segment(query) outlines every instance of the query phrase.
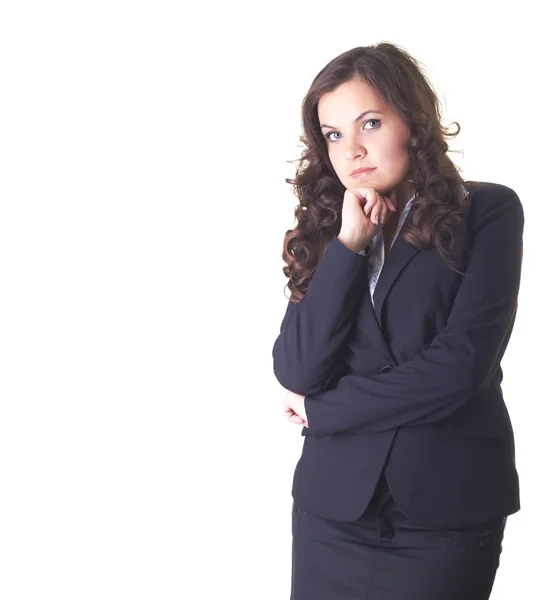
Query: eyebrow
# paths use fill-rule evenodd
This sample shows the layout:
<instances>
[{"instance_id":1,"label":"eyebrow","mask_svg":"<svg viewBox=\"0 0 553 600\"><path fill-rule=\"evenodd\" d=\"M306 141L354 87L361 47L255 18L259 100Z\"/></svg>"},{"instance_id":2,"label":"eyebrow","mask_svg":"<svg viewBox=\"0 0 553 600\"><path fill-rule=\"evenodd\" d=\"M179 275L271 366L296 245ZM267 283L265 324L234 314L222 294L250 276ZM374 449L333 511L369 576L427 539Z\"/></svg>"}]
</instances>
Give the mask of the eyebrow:
<instances>
[{"instance_id":1,"label":"eyebrow","mask_svg":"<svg viewBox=\"0 0 553 600\"><path fill-rule=\"evenodd\" d=\"M354 121L355 124L357 122L365 116L370 113L384 115L385 113L381 111L375 110L367 110L359 115ZM321 124L320 128L322 129L326 127L336 129L336 127L333 127L329 125L323 124Z\"/></svg>"}]
</instances>

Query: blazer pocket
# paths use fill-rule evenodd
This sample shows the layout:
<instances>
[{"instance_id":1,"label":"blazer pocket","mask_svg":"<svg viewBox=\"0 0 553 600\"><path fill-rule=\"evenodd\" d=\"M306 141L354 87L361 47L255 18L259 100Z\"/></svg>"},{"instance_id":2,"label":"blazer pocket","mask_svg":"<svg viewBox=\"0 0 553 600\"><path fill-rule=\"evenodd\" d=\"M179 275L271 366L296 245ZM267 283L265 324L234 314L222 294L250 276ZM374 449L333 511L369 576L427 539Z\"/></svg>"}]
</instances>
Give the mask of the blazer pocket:
<instances>
[{"instance_id":1,"label":"blazer pocket","mask_svg":"<svg viewBox=\"0 0 553 600\"><path fill-rule=\"evenodd\" d=\"M508 439L512 437L513 433L511 425L502 407L480 404L469 402L451 416L444 420L446 426L452 433L469 436L497 439Z\"/></svg>"}]
</instances>

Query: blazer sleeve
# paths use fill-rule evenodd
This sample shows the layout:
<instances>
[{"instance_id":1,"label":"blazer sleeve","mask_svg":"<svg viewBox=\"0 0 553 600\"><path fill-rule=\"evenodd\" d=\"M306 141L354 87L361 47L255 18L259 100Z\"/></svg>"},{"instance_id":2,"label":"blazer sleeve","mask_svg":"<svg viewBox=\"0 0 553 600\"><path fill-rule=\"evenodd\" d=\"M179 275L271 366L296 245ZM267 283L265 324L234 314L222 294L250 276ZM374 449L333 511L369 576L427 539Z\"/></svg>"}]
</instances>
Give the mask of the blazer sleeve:
<instances>
[{"instance_id":1,"label":"blazer sleeve","mask_svg":"<svg viewBox=\"0 0 553 600\"><path fill-rule=\"evenodd\" d=\"M343 364L340 355L356 317L362 296L368 286L368 258L349 249L335 235L329 243L317 267L307 291L298 303L289 301L272 353L274 374L282 386L288 390L303 395L321 391L330 379L338 373Z\"/></svg>"},{"instance_id":2,"label":"blazer sleeve","mask_svg":"<svg viewBox=\"0 0 553 600\"><path fill-rule=\"evenodd\" d=\"M475 215L468 244L465 275L458 289L446 325L435 337L430 346L410 360L400 364L386 373L380 373L370 377L347 375L339 379L335 387L321 393L305 395L308 435L322 436L342 432L366 433L387 431L402 426L416 426L441 420L449 416L472 398L480 387L487 384L499 365L511 334L515 318L522 267L524 212L518 195L508 187L496 183L496 191L474 195Z\"/></svg>"}]
</instances>

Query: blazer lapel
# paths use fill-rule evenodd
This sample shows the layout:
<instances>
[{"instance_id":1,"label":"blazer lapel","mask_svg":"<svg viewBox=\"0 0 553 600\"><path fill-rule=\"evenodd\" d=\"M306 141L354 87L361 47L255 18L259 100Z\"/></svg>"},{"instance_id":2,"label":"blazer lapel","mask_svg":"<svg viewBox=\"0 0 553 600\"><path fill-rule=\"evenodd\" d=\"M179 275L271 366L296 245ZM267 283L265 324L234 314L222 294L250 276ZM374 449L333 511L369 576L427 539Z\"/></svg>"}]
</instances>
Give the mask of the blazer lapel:
<instances>
[{"instance_id":1,"label":"blazer lapel","mask_svg":"<svg viewBox=\"0 0 553 600\"><path fill-rule=\"evenodd\" d=\"M421 251L398 234L385 260L379 278L374 291L374 309L370 296L370 292L367 287L367 296L364 305L367 309L363 311L363 323L371 333L371 338L386 352L391 355L391 350L382 330L382 309L387 296L400 273L406 268L411 260ZM454 258L461 259L459 266L463 268L466 243L468 217L463 220L458 236L458 244L453 254ZM473 182L465 182L464 189L469 192L473 192ZM472 203L468 202L465 209L468 214ZM413 212L409 212L405 222L409 222Z\"/></svg>"},{"instance_id":2,"label":"blazer lapel","mask_svg":"<svg viewBox=\"0 0 553 600\"><path fill-rule=\"evenodd\" d=\"M398 235L385 261L374 292L374 307L371 299L369 285L367 284L365 296L362 302L358 323L361 327L365 328L369 337L376 347L380 347L385 356L390 360L396 361L382 328L381 315L384 302L395 280L410 261L420 250L402 238Z\"/></svg>"},{"instance_id":3,"label":"blazer lapel","mask_svg":"<svg viewBox=\"0 0 553 600\"><path fill-rule=\"evenodd\" d=\"M361 306L358 319L359 326L365 329L369 338L374 345L382 350L384 356L389 357L393 355L386 339L385 339L375 314L375 310L373 306L368 285Z\"/></svg>"},{"instance_id":4,"label":"blazer lapel","mask_svg":"<svg viewBox=\"0 0 553 600\"><path fill-rule=\"evenodd\" d=\"M382 327L382 308L385 300L396 279L402 271L420 250L399 235L398 235L385 259L379 278L374 291L374 308L375 314L379 327Z\"/></svg>"}]
</instances>

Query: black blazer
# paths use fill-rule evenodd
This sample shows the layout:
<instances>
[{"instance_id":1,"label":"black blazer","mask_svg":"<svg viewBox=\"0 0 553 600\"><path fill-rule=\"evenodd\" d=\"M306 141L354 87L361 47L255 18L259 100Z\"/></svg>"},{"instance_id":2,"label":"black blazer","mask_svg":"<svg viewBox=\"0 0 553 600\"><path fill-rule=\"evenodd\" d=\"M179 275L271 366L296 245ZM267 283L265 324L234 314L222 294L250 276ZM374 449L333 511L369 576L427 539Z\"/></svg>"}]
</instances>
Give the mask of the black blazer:
<instances>
[{"instance_id":1,"label":"black blazer","mask_svg":"<svg viewBox=\"0 0 553 600\"><path fill-rule=\"evenodd\" d=\"M303 448L293 476L292 495L296 504L322 517L351 522L364 513L383 468L393 496L401 511L415 522L432 527L454 528L468 527L517 512L520 508L513 430L501 390L502 372L500 363L510 337L515 319L522 264L524 215L519 196L510 188L496 183L464 182L470 206L459 229L453 256L464 275L450 269L435 249L418 249L398 235L386 259L374 293L374 309L368 285L368 257L352 252L334 236L320 261L306 294L299 303L289 302L273 350L274 374L285 389L304 395L308 427L302 428Z\"/></svg>"}]
</instances>

